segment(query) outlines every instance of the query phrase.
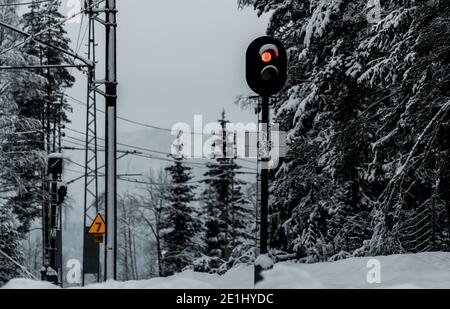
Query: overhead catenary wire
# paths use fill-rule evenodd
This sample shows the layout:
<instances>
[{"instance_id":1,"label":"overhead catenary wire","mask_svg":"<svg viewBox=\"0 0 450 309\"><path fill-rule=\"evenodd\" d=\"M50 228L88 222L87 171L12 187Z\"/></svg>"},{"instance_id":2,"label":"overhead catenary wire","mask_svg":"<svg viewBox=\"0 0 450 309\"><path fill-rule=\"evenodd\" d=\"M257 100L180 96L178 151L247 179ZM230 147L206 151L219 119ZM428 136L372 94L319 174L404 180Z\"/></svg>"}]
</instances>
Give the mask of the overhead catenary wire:
<instances>
[{"instance_id":1,"label":"overhead catenary wire","mask_svg":"<svg viewBox=\"0 0 450 309\"><path fill-rule=\"evenodd\" d=\"M169 132L174 132L170 129L161 127L137 121L124 117L118 116L117 118L123 121L140 126L148 128L153 129ZM171 155L170 153L146 148L142 147L129 145L121 143L118 143L118 145L151 152L166 155ZM66 95L71 101L75 103L86 107L87 105L86 103L69 95ZM238 160L252 164L256 164L256 160L251 160L242 158L238 158ZM66 128L79 134L85 134L85 133L75 130L71 128ZM191 134L204 134L199 132L188 132ZM104 111L100 109L96 110L104 115ZM242 166L243 168L254 169L249 167ZM101 140L105 139L97 138Z\"/></svg>"},{"instance_id":2,"label":"overhead catenary wire","mask_svg":"<svg viewBox=\"0 0 450 309\"><path fill-rule=\"evenodd\" d=\"M80 25L78 30L77 39L75 46L75 55L78 55L80 51L86 36L87 32L89 28L89 22L86 24L85 29L83 33L82 38L81 36L84 19L84 14L81 15L81 20ZM72 75L74 67L73 69L72 67L70 72ZM73 61L75 61L77 59L74 57ZM67 96L67 94L63 94L66 96Z\"/></svg>"},{"instance_id":3,"label":"overhead catenary wire","mask_svg":"<svg viewBox=\"0 0 450 309\"><path fill-rule=\"evenodd\" d=\"M131 145L123 143L117 143L117 145L145 151L159 154L166 155L171 155L170 153L162 151L155 150L140 146ZM66 130L82 135L84 135L86 134L78 130L72 128L66 127ZM103 138L97 137L98 140L105 141L105 139ZM79 139L79 141L83 142L83 141ZM92 138L92 136L88 136L91 138ZM104 146L99 146L102 147Z\"/></svg>"},{"instance_id":4,"label":"overhead catenary wire","mask_svg":"<svg viewBox=\"0 0 450 309\"><path fill-rule=\"evenodd\" d=\"M143 127L144 127L161 131L172 133L174 132L174 130L155 125L142 122L130 119L129 118L118 115L117 118L118 119L125 122ZM73 102L79 105L86 107L87 105L86 103L81 100L75 98L71 96L66 94L67 99L68 98ZM214 135L212 134L200 132L182 132L184 133L192 135L200 135L205 136ZM97 107L96 111L102 114L106 113L105 112ZM257 133L255 132L249 132L252 133Z\"/></svg>"},{"instance_id":5,"label":"overhead catenary wire","mask_svg":"<svg viewBox=\"0 0 450 309\"><path fill-rule=\"evenodd\" d=\"M116 143L120 146L126 147L130 148L147 152L165 155L169 156L173 156L172 155L171 153L157 150L155 150L145 147L132 145L124 143ZM86 134L78 130L71 128L66 128L66 130L82 135ZM69 136L66 137L82 142L84 142L83 140ZM98 140L105 141L105 139L103 138L97 137ZM165 159L169 161L172 162L175 160L168 158L167 159ZM104 148L104 147L100 145L99 148ZM205 165L202 163L197 163L195 164L200 164ZM88 136L91 137L93 136Z\"/></svg>"},{"instance_id":6,"label":"overhead catenary wire","mask_svg":"<svg viewBox=\"0 0 450 309\"><path fill-rule=\"evenodd\" d=\"M146 153L137 151L133 152L130 152L131 155L147 159L168 162L173 163L177 161L168 157L167 158L156 156L150 153ZM67 147L63 147L64 149L69 150L86 151L85 145L82 144L83 140L66 134L65 138L69 138L75 141L64 140L81 148ZM193 162L185 161L184 164L193 166L205 169L208 169L209 162L204 163L198 162ZM249 167L241 166L241 169L253 171L257 169ZM104 147L98 145L98 151L105 151ZM133 146L124 146L133 149L137 149ZM126 150L118 150L118 152L126 152ZM147 148L139 147L142 150ZM120 145L123 146L127 144Z\"/></svg>"},{"instance_id":7,"label":"overhead catenary wire","mask_svg":"<svg viewBox=\"0 0 450 309\"><path fill-rule=\"evenodd\" d=\"M83 25L84 19L84 15L85 14L81 15L81 20L78 31L77 36L76 42L75 45L75 49L76 53L78 53L81 47L81 45L83 40L82 39L80 43L80 41Z\"/></svg>"},{"instance_id":8,"label":"overhead catenary wire","mask_svg":"<svg viewBox=\"0 0 450 309\"><path fill-rule=\"evenodd\" d=\"M64 171L66 171L82 175L86 174L85 173L85 172L69 168L64 168Z\"/></svg>"},{"instance_id":9,"label":"overhead catenary wire","mask_svg":"<svg viewBox=\"0 0 450 309\"><path fill-rule=\"evenodd\" d=\"M154 150L145 147L141 147L122 143L118 143L118 145L128 148L142 151L149 153L147 154L140 152L132 153L132 155L144 158L151 159L168 162L172 163L177 161L169 157L173 154ZM207 168L207 167L210 162L200 163L202 162L193 162L185 161L184 163L187 165L198 166L203 168ZM79 146L86 147L80 143L82 143L85 142L83 140L69 135L67 135L64 137L74 140L79 143L71 142ZM66 128L68 130L79 134L85 135L82 132L74 129ZM167 155L167 158L156 156L150 153L155 153ZM257 169L249 167L241 166L240 168L255 171ZM103 146L99 145L98 147L104 150ZM103 140L105 139L97 138ZM85 150L85 148L82 149Z\"/></svg>"},{"instance_id":10,"label":"overhead catenary wire","mask_svg":"<svg viewBox=\"0 0 450 309\"><path fill-rule=\"evenodd\" d=\"M0 52L0 56L1 56L7 53L12 50L22 46L34 40L39 36L57 27L62 25L68 21L82 14L98 5L105 1L106 0L100 0L86 7L78 12L77 12L53 25L33 34L29 34L26 39ZM17 31L19 30L14 30Z\"/></svg>"},{"instance_id":11,"label":"overhead catenary wire","mask_svg":"<svg viewBox=\"0 0 450 309\"><path fill-rule=\"evenodd\" d=\"M0 7L19 6L22 6L38 4L52 2L56 2L56 0L41 0L37 1L25 2L20 2L4 4L0 4Z\"/></svg>"},{"instance_id":12,"label":"overhead catenary wire","mask_svg":"<svg viewBox=\"0 0 450 309\"><path fill-rule=\"evenodd\" d=\"M148 159L156 160L160 161L171 162L171 163L175 162L175 160L168 158L159 157L151 154L147 154L140 152L128 152L132 155ZM185 164L190 165L198 166L204 168L206 168L206 163L188 162L184 162ZM70 136L66 135L66 138L72 139L76 141L83 142L82 140L75 137ZM80 146L85 146L78 143L67 141ZM87 149L83 148L73 149L75 150L81 150L85 151ZM102 149L98 150L101 151L105 149L102 147L98 147ZM120 150L117 152L121 152Z\"/></svg>"},{"instance_id":13,"label":"overhead catenary wire","mask_svg":"<svg viewBox=\"0 0 450 309\"><path fill-rule=\"evenodd\" d=\"M117 119L133 124L148 128L167 132L171 133L172 131L171 129L149 124L129 119L124 117L118 116L117 115ZM82 106L86 107L87 105L86 103L69 95L67 95L68 98L75 103ZM97 107L96 111L103 114L105 113L104 111L98 108ZM192 132L193 133L198 134L202 134L198 132L197 133L193 132Z\"/></svg>"},{"instance_id":14,"label":"overhead catenary wire","mask_svg":"<svg viewBox=\"0 0 450 309\"><path fill-rule=\"evenodd\" d=\"M118 150L119 154L121 152L125 153L126 152L133 156L140 157L140 158L167 162L172 163L177 162L170 158L165 158L156 156L149 153L145 153L137 151ZM63 149L68 150L86 151L86 147L82 144L83 140L69 135L67 135L64 137L75 140L75 142L67 140L64 140L81 148L71 147L63 147ZM192 162L183 162L184 164L194 166L203 169L208 169L208 163ZM245 170L256 171L256 169L248 167L242 166L241 165L241 169ZM98 151L104 151L103 147L99 146ZM248 174L254 174L252 173L245 173Z\"/></svg>"},{"instance_id":15,"label":"overhead catenary wire","mask_svg":"<svg viewBox=\"0 0 450 309\"><path fill-rule=\"evenodd\" d=\"M172 132L172 130L143 123L136 121L124 118L119 116L118 119L121 120L126 121L130 123L146 127L154 129L163 130L163 131ZM170 156L171 154L167 152L158 151L143 147L130 145L121 143L118 143L118 145L146 151ZM149 157L152 159L168 161L169 162L177 162L174 160L155 157L156 156L147 155ZM118 180L132 182L138 183L136 182L140 180L130 179L120 179ZM188 163L193 164L204 167L206 163ZM76 132L84 135L89 136L89 132L85 133L81 132ZM86 141L78 139L73 139L82 143ZM78 35L77 42L80 37L81 25L80 30ZM139 182L146 185L151 183L145 182ZM80 164L75 164L81 167L85 167ZM194 132L191 134L203 134L199 133ZM68 136L66 137L70 139L74 137ZM141 156L145 157L145 154L141 154ZM77 53L79 50L77 46ZM74 130L69 128L68 130ZM76 163L73 160L72 163ZM155 183L151 185L156 185ZM81 43L84 40L82 39ZM78 46L78 43L75 45ZM105 140L100 138L98 139Z\"/></svg>"}]
</instances>

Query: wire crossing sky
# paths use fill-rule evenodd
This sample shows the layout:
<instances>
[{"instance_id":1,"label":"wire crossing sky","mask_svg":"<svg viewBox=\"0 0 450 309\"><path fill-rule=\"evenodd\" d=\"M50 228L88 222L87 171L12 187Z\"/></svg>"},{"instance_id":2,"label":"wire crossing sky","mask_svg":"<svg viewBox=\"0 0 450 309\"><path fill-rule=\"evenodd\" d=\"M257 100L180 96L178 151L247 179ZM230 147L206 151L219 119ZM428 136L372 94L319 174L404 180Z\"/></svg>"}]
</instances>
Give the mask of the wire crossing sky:
<instances>
[{"instance_id":1,"label":"wire crossing sky","mask_svg":"<svg viewBox=\"0 0 450 309\"><path fill-rule=\"evenodd\" d=\"M254 38L264 34L268 21L267 15L260 18L251 9L239 10L237 1L223 0L191 0L152 1L140 0L118 0L118 40L118 113L124 121L118 121L118 142L125 145L138 145L143 148L165 153L170 152L170 144L174 139L169 129L176 123L184 122L192 125L195 115L202 115L205 123L216 122L224 107L230 121L246 123L256 121L256 116L249 110L244 111L234 103L237 96L251 93L245 80L245 52L248 45ZM86 75L74 68L73 72L77 79L73 88L67 91L67 97L73 108L70 128L84 133L86 112L85 104ZM72 42L72 50L84 57L86 50L86 40L87 18L80 18L78 23L67 23L66 28ZM147 172L150 166L157 167L170 161L150 160L144 155L126 156L119 161L119 172L141 170ZM98 42L97 57L99 64L97 78L103 78L104 40L102 32L98 30L97 37ZM68 136L64 142L66 147L81 147L83 143L74 139L74 132L66 131ZM75 162L84 162L83 151L67 151L67 155ZM71 196L75 199L81 198L81 183L76 183L71 186ZM104 114L98 113L98 137L103 139ZM61 12L74 13L67 0L61 6ZM201 176L205 161L194 166ZM77 173L67 170L67 179L78 177ZM105 110L103 100L98 100L98 110ZM122 182L118 188L138 187L134 184L125 186ZM249 162L244 164L254 170L255 165ZM79 170L72 163L71 170ZM77 139L83 140L82 136L75 135ZM100 164L104 163L100 154Z\"/></svg>"},{"instance_id":2,"label":"wire crossing sky","mask_svg":"<svg viewBox=\"0 0 450 309\"><path fill-rule=\"evenodd\" d=\"M118 0L117 4L118 8L118 68L119 90L118 112L126 118L170 129L175 122L192 122L194 114L201 114L207 122L216 121L223 107L227 110L230 121L241 122L255 121L255 116L249 111L244 112L233 103L238 95L250 93L245 81L244 55L248 44L252 39L265 33L267 22L265 17L258 19L254 11L248 10L239 10L236 1L222 0L211 1L205 0L185 1L181 0L159 1L129 0L125 2ZM79 39L80 24L68 24L67 28L74 46ZM84 80L78 77L76 88L70 93L76 98L84 98ZM134 130L132 126L121 124L120 130ZM100 52L103 38L98 36ZM99 52L98 57L101 62L104 55ZM79 54L84 53L84 42ZM73 121L78 121L78 115L74 115Z\"/></svg>"}]
</instances>

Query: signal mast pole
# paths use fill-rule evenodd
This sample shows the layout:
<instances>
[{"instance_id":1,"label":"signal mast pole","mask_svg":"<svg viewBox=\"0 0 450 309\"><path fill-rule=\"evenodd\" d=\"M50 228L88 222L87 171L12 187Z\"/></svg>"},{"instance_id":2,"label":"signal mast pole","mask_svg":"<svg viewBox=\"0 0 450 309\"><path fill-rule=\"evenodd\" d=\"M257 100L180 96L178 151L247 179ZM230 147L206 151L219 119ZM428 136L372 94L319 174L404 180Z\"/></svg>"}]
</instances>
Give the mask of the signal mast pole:
<instances>
[{"instance_id":1,"label":"signal mast pole","mask_svg":"<svg viewBox=\"0 0 450 309\"><path fill-rule=\"evenodd\" d=\"M260 95L262 99L261 106L261 112L262 131L258 139L258 162L260 174L260 181L261 185L260 194L260 242L259 246L260 252L260 256L255 262L255 284L259 282L263 279L261 272L271 267L272 262L267 254L268 252L268 219L269 197L269 164L271 159L270 152L271 151L269 122L270 118L270 110L269 105L271 96L281 91L285 84L287 79L287 53L286 49L280 41L272 37L265 36L258 38L251 43L247 50L246 57L246 77L249 87L255 92Z\"/></svg>"},{"instance_id":2,"label":"signal mast pole","mask_svg":"<svg viewBox=\"0 0 450 309\"><path fill-rule=\"evenodd\" d=\"M86 13L88 16L88 37L87 52L88 58L95 65L88 69L87 84L86 132L85 141L86 148L85 153L84 197L83 234L83 256L82 287L86 282L86 276L89 272L95 274L97 282L101 282L100 257L100 243L95 248L95 252L89 244L92 240L88 234L88 226L99 213L98 162L97 123L97 91L98 85L96 79L96 49L97 45L96 40L96 25L99 21L99 13L98 5L94 6L94 0L88 0ZM91 261L95 261L95 265L91 265Z\"/></svg>"},{"instance_id":3,"label":"signal mast pole","mask_svg":"<svg viewBox=\"0 0 450 309\"><path fill-rule=\"evenodd\" d=\"M261 183L261 188L260 195L261 193L260 210L260 254L263 255L268 253L268 219L269 197L269 171L268 166L270 159L269 151L270 153L270 132L269 123L270 117L269 100L270 102L269 96L262 96L262 103L261 110L262 114L261 118L262 127L261 138L259 142L266 145L260 145L260 150L262 150L259 155L262 167L260 171Z\"/></svg>"}]
</instances>

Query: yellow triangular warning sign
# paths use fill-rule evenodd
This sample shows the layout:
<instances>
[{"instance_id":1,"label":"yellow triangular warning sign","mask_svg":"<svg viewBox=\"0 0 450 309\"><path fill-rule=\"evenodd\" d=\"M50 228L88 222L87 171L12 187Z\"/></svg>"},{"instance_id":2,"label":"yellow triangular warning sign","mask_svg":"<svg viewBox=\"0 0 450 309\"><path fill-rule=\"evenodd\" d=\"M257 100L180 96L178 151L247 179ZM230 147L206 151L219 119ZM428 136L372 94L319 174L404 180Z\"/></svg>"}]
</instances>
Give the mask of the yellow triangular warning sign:
<instances>
[{"instance_id":1,"label":"yellow triangular warning sign","mask_svg":"<svg viewBox=\"0 0 450 309\"><path fill-rule=\"evenodd\" d=\"M89 229L88 234L105 234L106 232L106 226L105 222L100 214L98 214L94 220L92 224Z\"/></svg>"}]
</instances>

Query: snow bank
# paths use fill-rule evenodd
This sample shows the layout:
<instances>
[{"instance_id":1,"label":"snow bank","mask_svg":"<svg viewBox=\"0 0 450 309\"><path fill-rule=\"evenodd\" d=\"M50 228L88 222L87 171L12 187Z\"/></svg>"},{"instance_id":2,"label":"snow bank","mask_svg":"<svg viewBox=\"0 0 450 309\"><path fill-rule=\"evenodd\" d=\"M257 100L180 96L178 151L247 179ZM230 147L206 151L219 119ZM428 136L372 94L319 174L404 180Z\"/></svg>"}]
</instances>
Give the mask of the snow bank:
<instances>
[{"instance_id":1,"label":"snow bank","mask_svg":"<svg viewBox=\"0 0 450 309\"><path fill-rule=\"evenodd\" d=\"M273 269L263 272L264 280L258 284L256 288L271 289L285 288L290 289L338 288L450 288L450 253L437 252L406 255L398 255L370 258L354 258L331 263L303 264L288 262L275 264ZM242 266L231 270L223 276L200 273L188 271L166 278L155 278L150 280L121 282L112 281L100 284L95 284L85 287L91 289L172 289L176 288L185 289L253 289L254 267ZM2 288L9 289L52 289L57 287L45 282L22 279L14 279ZM367 279L367 274L374 269L374 265L379 266L381 283L370 284Z\"/></svg>"},{"instance_id":2,"label":"snow bank","mask_svg":"<svg viewBox=\"0 0 450 309\"><path fill-rule=\"evenodd\" d=\"M405 255L398 255L369 258L353 258L331 263L303 264L288 262L276 264L274 269L263 273L265 280L257 285L258 288L369 288L450 288L450 253L438 252L434 253L428 253ZM380 267L380 275L381 283L369 283L367 279L368 272L374 269L375 264Z\"/></svg>"},{"instance_id":3,"label":"snow bank","mask_svg":"<svg viewBox=\"0 0 450 309\"><path fill-rule=\"evenodd\" d=\"M38 281L33 280L18 278L20 279L14 279L10 281L5 285L1 288L4 289L56 289L60 288L48 282Z\"/></svg>"},{"instance_id":4,"label":"snow bank","mask_svg":"<svg viewBox=\"0 0 450 309\"><path fill-rule=\"evenodd\" d=\"M232 269L223 276L188 271L165 278L155 278L148 280L120 282L118 281L109 281L104 283L88 285L84 288L91 289L251 289L254 285L254 268L251 266L241 266ZM57 289L58 287L46 282L36 281L25 279L15 279L4 285L3 289Z\"/></svg>"},{"instance_id":5,"label":"snow bank","mask_svg":"<svg viewBox=\"0 0 450 309\"><path fill-rule=\"evenodd\" d=\"M272 268L274 264L273 263L272 259L267 255L260 255L255 261L255 265L260 266L261 266L262 269L267 270Z\"/></svg>"},{"instance_id":6,"label":"snow bank","mask_svg":"<svg viewBox=\"0 0 450 309\"><path fill-rule=\"evenodd\" d=\"M301 269L296 266L298 265L276 264L273 270L263 272L264 281L260 282L257 286L257 288L262 289L274 289L272 288L281 289L321 289L325 287L309 274Z\"/></svg>"},{"instance_id":7,"label":"snow bank","mask_svg":"<svg viewBox=\"0 0 450 309\"><path fill-rule=\"evenodd\" d=\"M148 280L121 282L112 281L104 283L86 286L86 288L93 289L178 289L246 289L253 288L253 281L254 271L253 267L245 267L243 266L234 268L222 276L188 271L166 278L156 278Z\"/></svg>"}]
</instances>

